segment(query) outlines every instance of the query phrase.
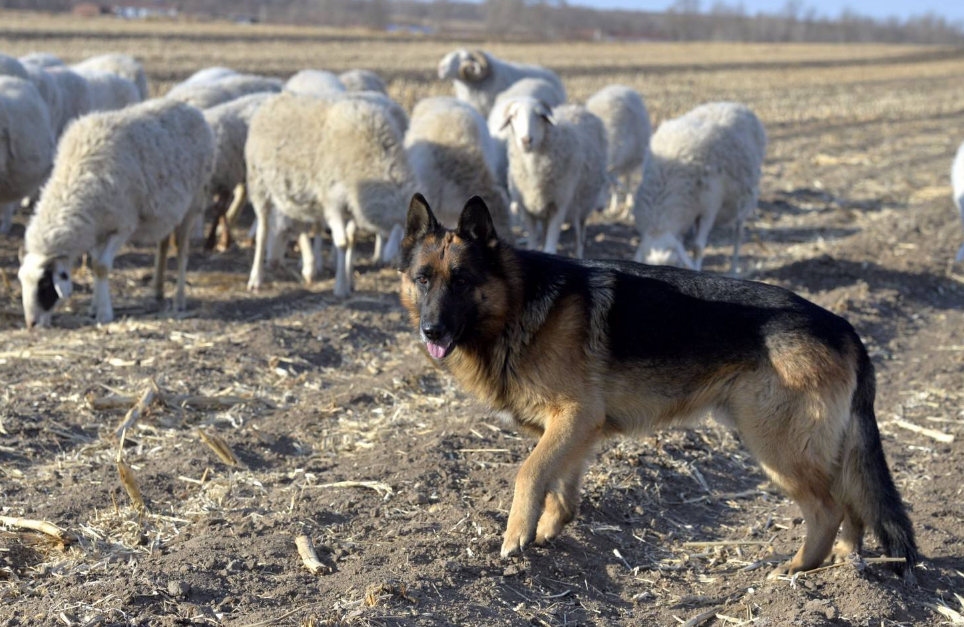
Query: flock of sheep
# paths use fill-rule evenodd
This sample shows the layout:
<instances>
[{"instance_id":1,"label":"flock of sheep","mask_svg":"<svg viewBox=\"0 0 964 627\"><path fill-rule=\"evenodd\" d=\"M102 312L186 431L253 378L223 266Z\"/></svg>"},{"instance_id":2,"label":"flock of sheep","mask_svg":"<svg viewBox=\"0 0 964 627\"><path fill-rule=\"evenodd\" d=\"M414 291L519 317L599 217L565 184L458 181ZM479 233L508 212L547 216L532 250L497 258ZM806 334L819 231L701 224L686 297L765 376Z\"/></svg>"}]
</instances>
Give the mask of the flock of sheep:
<instances>
[{"instance_id":1,"label":"flock of sheep","mask_svg":"<svg viewBox=\"0 0 964 627\"><path fill-rule=\"evenodd\" d=\"M375 261L388 261L397 255L409 197L420 190L445 226L454 226L466 198L479 194L489 206L498 232L511 239L513 226L523 228L528 246L556 253L564 225L572 225L578 256L583 256L586 220L595 210L631 205L641 240L635 260L700 269L705 246L714 227L734 226L733 272L737 270L742 223L755 211L766 142L764 127L750 109L735 103L708 103L663 124L653 134L643 98L632 89L612 84L581 105L569 103L560 77L546 68L503 61L483 52L460 49L447 54L438 65L438 79L454 81L455 98L430 98L417 103L410 116L387 95L383 79L367 70L339 74L307 69L284 81L217 67L200 70L161 98L149 99L144 68L129 55L102 55L69 67L52 55L0 56L0 154L0 232L7 232L17 206L34 204L19 274L27 326L48 325L55 304L71 295L71 269L86 253L95 276L91 312L100 323L113 320L108 277L115 257L127 241L158 244L154 290L162 298L169 242L176 244L178 275L174 309L183 309L188 246L207 216L211 223L211 243L220 224L222 239L246 199L255 208L255 249L248 287L254 291L263 285L265 265L276 263L291 238L298 237L304 279L311 283L323 268L322 235L329 229L335 252L335 294L344 298L351 292L354 243L362 231L376 235ZM964 217L964 147L955 162L955 191ZM626 191L638 173L643 180L634 194Z\"/></svg>"}]
</instances>

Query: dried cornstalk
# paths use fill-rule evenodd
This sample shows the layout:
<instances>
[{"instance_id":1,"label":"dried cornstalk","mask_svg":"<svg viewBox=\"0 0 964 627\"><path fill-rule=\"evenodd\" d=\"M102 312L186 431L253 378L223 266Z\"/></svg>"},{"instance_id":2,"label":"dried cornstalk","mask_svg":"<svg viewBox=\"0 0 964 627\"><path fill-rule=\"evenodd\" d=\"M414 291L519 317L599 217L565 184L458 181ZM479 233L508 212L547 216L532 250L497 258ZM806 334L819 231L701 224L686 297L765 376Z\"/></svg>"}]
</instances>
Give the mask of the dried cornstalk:
<instances>
[{"instance_id":1,"label":"dried cornstalk","mask_svg":"<svg viewBox=\"0 0 964 627\"><path fill-rule=\"evenodd\" d=\"M123 461L118 457L116 464L118 470L120 481L136 509L142 512L146 510L146 506L131 468Z\"/></svg>"},{"instance_id":2,"label":"dried cornstalk","mask_svg":"<svg viewBox=\"0 0 964 627\"><path fill-rule=\"evenodd\" d=\"M46 521L5 516L0 516L0 524L11 527L27 529L45 534L52 537L65 545L70 544L76 540L72 535L61 529L52 523Z\"/></svg>"},{"instance_id":3,"label":"dried cornstalk","mask_svg":"<svg viewBox=\"0 0 964 627\"><path fill-rule=\"evenodd\" d=\"M955 439L955 435L947 434L937 430L926 428L895 417L892 421L895 425L902 428L931 438L943 443L953 443Z\"/></svg>"},{"instance_id":4,"label":"dried cornstalk","mask_svg":"<svg viewBox=\"0 0 964 627\"><path fill-rule=\"evenodd\" d=\"M681 627L695 627L703 623L712 618L715 618L717 613L722 609L722 605L701 613L688 620L681 624Z\"/></svg>"},{"instance_id":5,"label":"dried cornstalk","mask_svg":"<svg viewBox=\"0 0 964 627\"><path fill-rule=\"evenodd\" d=\"M156 394L164 404L170 407L182 408L191 407L199 409L227 409L240 404L258 402L270 407L269 401L251 397L230 396L178 395L160 392ZM90 393L85 400L89 408L97 411L130 408L140 400L132 396L111 394L100 398Z\"/></svg>"},{"instance_id":6,"label":"dried cornstalk","mask_svg":"<svg viewBox=\"0 0 964 627\"><path fill-rule=\"evenodd\" d=\"M310 538L306 535L300 535L295 538L295 543L299 554L305 566L314 574L321 572L330 572L330 568L319 560Z\"/></svg>"},{"instance_id":7,"label":"dried cornstalk","mask_svg":"<svg viewBox=\"0 0 964 627\"><path fill-rule=\"evenodd\" d=\"M386 483L375 481L340 481L340 482L312 485L306 485L305 488L366 488L374 490L385 497L386 499L393 494L393 488Z\"/></svg>"},{"instance_id":8,"label":"dried cornstalk","mask_svg":"<svg viewBox=\"0 0 964 627\"><path fill-rule=\"evenodd\" d=\"M132 427L148 409L155 397L159 392L158 386L154 380L150 379L149 384L135 405L129 410L124 419L117 428L114 433L115 438L121 439L128 429Z\"/></svg>"},{"instance_id":9,"label":"dried cornstalk","mask_svg":"<svg viewBox=\"0 0 964 627\"><path fill-rule=\"evenodd\" d=\"M198 427L197 431L202 441L226 464L230 466L238 466L239 462L225 441L215 434L208 434Z\"/></svg>"}]
</instances>

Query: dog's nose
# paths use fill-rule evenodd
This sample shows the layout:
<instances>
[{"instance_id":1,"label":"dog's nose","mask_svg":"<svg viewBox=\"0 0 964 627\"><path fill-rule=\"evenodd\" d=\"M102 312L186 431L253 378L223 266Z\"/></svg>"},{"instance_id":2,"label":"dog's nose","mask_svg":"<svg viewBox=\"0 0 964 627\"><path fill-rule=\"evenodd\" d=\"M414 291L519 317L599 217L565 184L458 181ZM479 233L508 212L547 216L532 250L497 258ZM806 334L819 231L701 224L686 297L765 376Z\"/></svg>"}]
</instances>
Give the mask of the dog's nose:
<instances>
[{"instance_id":1,"label":"dog's nose","mask_svg":"<svg viewBox=\"0 0 964 627\"><path fill-rule=\"evenodd\" d=\"M436 324L429 324L427 323L422 325L422 331L425 337L431 341L441 340L446 334L446 330L443 325L435 323Z\"/></svg>"}]
</instances>

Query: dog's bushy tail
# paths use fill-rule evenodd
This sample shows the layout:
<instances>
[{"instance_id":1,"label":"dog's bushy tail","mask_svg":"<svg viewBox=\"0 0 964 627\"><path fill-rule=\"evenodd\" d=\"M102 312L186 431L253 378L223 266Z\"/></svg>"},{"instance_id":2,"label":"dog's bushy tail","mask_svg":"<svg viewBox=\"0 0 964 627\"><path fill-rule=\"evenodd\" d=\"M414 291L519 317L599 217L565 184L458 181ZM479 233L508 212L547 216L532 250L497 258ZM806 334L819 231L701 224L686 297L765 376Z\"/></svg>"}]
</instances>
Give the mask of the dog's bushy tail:
<instances>
[{"instance_id":1,"label":"dog's bushy tail","mask_svg":"<svg viewBox=\"0 0 964 627\"><path fill-rule=\"evenodd\" d=\"M904 557L907 563L895 565L897 573L911 572L919 560L913 527L887 465L874 412L874 404L876 389L874 367L863 346L858 346L859 354L857 366L857 381L851 404L852 420L844 453L844 471L849 484L846 489L848 505L871 527L889 557Z\"/></svg>"}]
</instances>

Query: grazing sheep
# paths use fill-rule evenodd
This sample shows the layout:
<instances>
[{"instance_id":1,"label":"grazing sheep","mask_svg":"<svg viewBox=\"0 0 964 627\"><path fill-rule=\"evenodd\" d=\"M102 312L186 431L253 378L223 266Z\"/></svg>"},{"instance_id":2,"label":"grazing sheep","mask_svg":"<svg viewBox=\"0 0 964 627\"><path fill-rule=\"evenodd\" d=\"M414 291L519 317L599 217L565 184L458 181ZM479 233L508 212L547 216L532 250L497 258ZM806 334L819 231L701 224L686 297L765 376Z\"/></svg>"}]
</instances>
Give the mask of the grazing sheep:
<instances>
[{"instance_id":1,"label":"grazing sheep","mask_svg":"<svg viewBox=\"0 0 964 627\"><path fill-rule=\"evenodd\" d=\"M745 106L733 103L710 103L699 107L681 117L662 123L652 138L649 156L646 161L643 180L636 194L633 212L642 240L635 256L636 261L663 264L675 262L698 271L701 267L704 249L714 225L731 221L735 223L734 249L731 272L738 272L739 249L743 223L756 209L761 172L766 146L765 130L756 115ZM695 225L694 259L687 254L681 240L683 234Z\"/></svg>"},{"instance_id":2,"label":"grazing sheep","mask_svg":"<svg viewBox=\"0 0 964 627\"><path fill-rule=\"evenodd\" d=\"M962 221L964 221L964 143L962 143L957 152L952 168L952 183L955 202L960 213ZM964 261L964 245L962 245L956 256L955 261L960 262Z\"/></svg>"},{"instance_id":3,"label":"grazing sheep","mask_svg":"<svg viewBox=\"0 0 964 627\"><path fill-rule=\"evenodd\" d=\"M378 92L387 95L387 87L384 81L379 75L372 71L363 69L354 69L342 73L338 75L338 79L348 92L360 92L369 91Z\"/></svg>"},{"instance_id":4,"label":"grazing sheep","mask_svg":"<svg viewBox=\"0 0 964 627\"><path fill-rule=\"evenodd\" d=\"M66 131L58 147L55 165L24 238L26 253L20 271L26 326L48 326L54 305L71 294L70 270L75 259L86 252L90 254L95 280L92 310L100 324L113 320L108 278L114 258L126 241L159 242L154 287L157 298L163 297L163 279L170 233L175 230L178 250L178 283L174 306L181 311L185 305L184 290L189 230L205 190L215 159L214 138L200 111L188 105L167 99L156 99L118 111L90 114L73 123Z\"/></svg>"},{"instance_id":5,"label":"grazing sheep","mask_svg":"<svg viewBox=\"0 0 964 627\"><path fill-rule=\"evenodd\" d=\"M525 219L529 249L536 249L544 233L543 251L556 253L563 224L568 221L574 225L577 257L584 257L585 222L591 212L596 208L600 194L606 183L606 163L607 143L602 122L582 106L563 105L551 110L539 101L531 98L522 98L510 103L504 114L513 134L508 147L509 189L511 199Z\"/></svg>"},{"instance_id":6,"label":"grazing sheep","mask_svg":"<svg viewBox=\"0 0 964 627\"><path fill-rule=\"evenodd\" d=\"M429 202L440 222L448 228L455 228L467 198L481 196L488 207L497 232L506 242L511 240L508 196L499 185L490 162L493 145L485 120L472 106L454 98L439 97L422 100L415 106L405 144L409 162L419 182L419 190Z\"/></svg>"},{"instance_id":7,"label":"grazing sheep","mask_svg":"<svg viewBox=\"0 0 964 627\"><path fill-rule=\"evenodd\" d=\"M141 96L136 85L126 78L110 73L88 70L82 75L87 82L90 99L90 111L112 111L121 109L141 101Z\"/></svg>"},{"instance_id":8,"label":"grazing sheep","mask_svg":"<svg viewBox=\"0 0 964 627\"><path fill-rule=\"evenodd\" d=\"M506 122L505 110L512 101L521 98L532 98L541 102L549 109L565 103L566 96L564 91L560 90L556 84L541 78L526 78L518 81L498 95L487 120L489 132L494 141L495 147L495 153L494 170L501 185L507 189L508 185L507 178L507 142L512 134Z\"/></svg>"},{"instance_id":9,"label":"grazing sheep","mask_svg":"<svg viewBox=\"0 0 964 627\"><path fill-rule=\"evenodd\" d=\"M457 49L444 56L438 65L438 75L440 80L453 80L456 97L474 106L487 118L498 95L520 80L526 78L541 78L555 85L565 101L565 90L559 77L552 71L539 66L514 63L500 60L482 50Z\"/></svg>"},{"instance_id":10,"label":"grazing sheep","mask_svg":"<svg viewBox=\"0 0 964 627\"><path fill-rule=\"evenodd\" d=\"M217 225L228 213L228 202L236 190L240 195L234 199L235 203L243 202L243 186L246 180L245 146L251 120L258 109L273 94L267 93L259 93L247 96L207 109L203 113L215 139L216 159L208 190L216 199L212 208L213 222L205 247L209 250L214 248ZM228 223L223 222L221 248L227 248L230 244L230 232Z\"/></svg>"},{"instance_id":11,"label":"grazing sheep","mask_svg":"<svg viewBox=\"0 0 964 627\"><path fill-rule=\"evenodd\" d=\"M66 96L61 91L58 81L42 67L33 65L25 65L30 81L37 90L47 107L51 126L55 139L59 137L65 125L64 118L64 103Z\"/></svg>"},{"instance_id":12,"label":"grazing sheep","mask_svg":"<svg viewBox=\"0 0 964 627\"><path fill-rule=\"evenodd\" d=\"M27 80L29 77L26 69L22 63L17 58L0 53L0 77L5 76L13 77Z\"/></svg>"},{"instance_id":13,"label":"grazing sheep","mask_svg":"<svg viewBox=\"0 0 964 627\"><path fill-rule=\"evenodd\" d=\"M285 93L267 100L252 119L245 153L248 167L248 191L257 216L256 249L248 287L255 291L263 283L263 268L271 214L278 212L297 222L312 224L325 223L330 228L337 255L335 294L343 298L351 292L353 247L356 228L387 235L386 256L394 256L401 236L407 201L413 190L413 179L396 125L386 108L363 99L349 97L317 98ZM306 280L312 280L316 264L306 257L303 269ZM311 246L303 247L303 255L310 255Z\"/></svg>"},{"instance_id":14,"label":"grazing sheep","mask_svg":"<svg viewBox=\"0 0 964 627\"><path fill-rule=\"evenodd\" d=\"M238 75L228 77L212 82L181 83L173 88L166 94L167 98L183 102L201 109L206 109L254 93L276 93L282 90L282 84L280 80L251 75Z\"/></svg>"},{"instance_id":15,"label":"grazing sheep","mask_svg":"<svg viewBox=\"0 0 964 627\"><path fill-rule=\"evenodd\" d=\"M610 202L610 210L616 212L619 207L619 188L628 189L631 184L633 174L641 172L649 147L651 132L650 118L642 98L635 90L619 85L609 85L593 95L586 103L586 108L601 120L606 130L608 146L607 169L611 179ZM630 207L633 203L631 193L627 201Z\"/></svg>"},{"instance_id":16,"label":"grazing sheep","mask_svg":"<svg viewBox=\"0 0 964 627\"><path fill-rule=\"evenodd\" d=\"M60 58L50 53L38 52L34 52L27 55L20 57L19 60L26 68L33 67L42 69L59 66L64 66L65 64Z\"/></svg>"},{"instance_id":17,"label":"grazing sheep","mask_svg":"<svg viewBox=\"0 0 964 627\"><path fill-rule=\"evenodd\" d=\"M213 83L226 78L240 76L240 73L232 69L219 66L215 66L199 70L180 83L175 88L180 86L207 83Z\"/></svg>"},{"instance_id":18,"label":"grazing sheep","mask_svg":"<svg viewBox=\"0 0 964 627\"><path fill-rule=\"evenodd\" d=\"M91 91L87 80L75 72L65 67L53 66L45 70L56 84L61 95L61 115L58 126L61 134L72 121L90 112L93 106Z\"/></svg>"},{"instance_id":19,"label":"grazing sheep","mask_svg":"<svg viewBox=\"0 0 964 627\"><path fill-rule=\"evenodd\" d=\"M51 168L55 146L55 141L47 109L39 93L30 81L13 77L0 77L0 139L0 195L0 234L8 233L12 225L13 214L22 199L34 193L44 181Z\"/></svg>"},{"instance_id":20,"label":"grazing sheep","mask_svg":"<svg viewBox=\"0 0 964 627\"><path fill-rule=\"evenodd\" d=\"M293 75L284 85L284 90L294 93L311 96L328 96L345 92L345 88L336 75L328 71L309 69L304 69Z\"/></svg>"},{"instance_id":21,"label":"grazing sheep","mask_svg":"<svg viewBox=\"0 0 964 627\"><path fill-rule=\"evenodd\" d=\"M71 67L75 71L86 77L91 73L108 73L128 80L135 85L139 97L136 102L149 99L149 92L146 74L142 64L129 55L119 54L103 54L85 60Z\"/></svg>"}]
</instances>

